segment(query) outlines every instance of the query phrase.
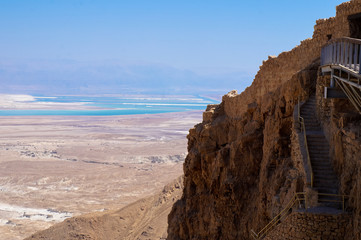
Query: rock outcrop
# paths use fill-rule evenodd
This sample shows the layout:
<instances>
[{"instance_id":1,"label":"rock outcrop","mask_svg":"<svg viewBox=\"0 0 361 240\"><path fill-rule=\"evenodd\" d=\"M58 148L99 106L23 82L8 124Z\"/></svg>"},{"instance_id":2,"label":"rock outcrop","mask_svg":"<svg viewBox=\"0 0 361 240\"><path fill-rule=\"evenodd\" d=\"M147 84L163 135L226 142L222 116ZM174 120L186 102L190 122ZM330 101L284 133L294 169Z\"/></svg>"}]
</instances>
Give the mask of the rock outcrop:
<instances>
[{"instance_id":1,"label":"rock outcrop","mask_svg":"<svg viewBox=\"0 0 361 240\"><path fill-rule=\"evenodd\" d=\"M322 46L331 38L351 36L352 29L347 17L361 12L361 0L355 0L338 5L336 17L317 21L312 39L303 40L300 45L288 52L281 53L278 57L270 57L264 62L256 76L252 85L239 95L235 90L224 96L220 104L209 106L203 116L203 122L191 129L188 136L188 155L184 164L185 184L182 198L175 204L168 218L168 239L250 239L250 229L258 230L274 217L294 195L294 193L305 189L307 178L303 163L299 156L300 147L294 135L293 113L298 100L304 101L316 93L319 119L331 147L331 158L341 183L340 193L350 195L349 208L352 213L354 232L350 231L346 239L360 239L361 216L361 173L360 128L359 116L347 100L331 100L322 99L322 83L327 82L327 77L318 76L319 60Z\"/></svg>"}]
</instances>

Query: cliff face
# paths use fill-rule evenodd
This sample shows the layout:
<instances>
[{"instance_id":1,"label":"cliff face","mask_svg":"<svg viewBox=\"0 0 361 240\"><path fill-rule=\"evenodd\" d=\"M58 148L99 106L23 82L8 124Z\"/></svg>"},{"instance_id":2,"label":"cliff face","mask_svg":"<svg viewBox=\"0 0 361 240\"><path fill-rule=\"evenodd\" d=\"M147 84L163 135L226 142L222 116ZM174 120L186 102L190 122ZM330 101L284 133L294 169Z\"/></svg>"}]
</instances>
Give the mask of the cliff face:
<instances>
[{"instance_id":1,"label":"cliff face","mask_svg":"<svg viewBox=\"0 0 361 240\"><path fill-rule=\"evenodd\" d=\"M264 97L261 106L256 103L248 104L248 110L244 113L237 117L230 117L227 112L243 102L235 101L236 95L234 91L223 97L222 103L218 106L209 107L204 114L204 121L191 130L188 136L189 142L188 148L189 152L184 165L185 179L185 187L182 199L176 203L169 218L168 239L249 239L249 229L258 230L260 225L264 225L274 214L280 211L282 204L290 200L295 191L302 191L305 177L291 157L291 130L293 115L293 106L297 104L298 96L305 96L311 91L317 72L318 63L313 63L309 67L298 73L275 92Z\"/></svg>"},{"instance_id":2,"label":"cliff face","mask_svg":"<svg viewBox=\"0 0 361 240\"><path fill-rule=\"evenodd\" d=\"M357 0L338 5L336 17L326 20L317 21L313 38L304 41L291 51L283 53L275 58L271 57L263 63L252 85L239 95L234 90L223 97L221 104L208 107L203 116L203 122L191 129L188 138L188 155L184 164L185 184L182 198L174 206L168 218L168 239L250 239L250 229L258 230L277 214L293 196L296 191L303 191L306 180L305 172L302 164L295 153L299 147L294 144L292 133L294 107L299 100L305 100L317 91L318 100L321 95L317 77L321 47L328 41L329 35L333 38L348 36L350 31L347 18L350 14L361 13L361 1ZM359 190L348 186L350 182L358 187L361 180L361 163L356 159L350 160L358 150L357 142L350 143L347 137L331 134L330 143L336 146L332 152L336 157L343 156L334 161L341 181L341 193L351 194L351 201L355 209L355 216L361 212L361 198ZM325 128L332 125L339 132L346 131L336 124L338 115L334 115L329 122L322 113L325 100L319 100L318 105L320 118ZM343 170L353 168L354 164L359 167L352 174ZM347 108L352 112L348 102L342 102ZM329 107L331 113L337 102ZM355 226L361 222L354 217Z\"/></svg>"}]
</instances>

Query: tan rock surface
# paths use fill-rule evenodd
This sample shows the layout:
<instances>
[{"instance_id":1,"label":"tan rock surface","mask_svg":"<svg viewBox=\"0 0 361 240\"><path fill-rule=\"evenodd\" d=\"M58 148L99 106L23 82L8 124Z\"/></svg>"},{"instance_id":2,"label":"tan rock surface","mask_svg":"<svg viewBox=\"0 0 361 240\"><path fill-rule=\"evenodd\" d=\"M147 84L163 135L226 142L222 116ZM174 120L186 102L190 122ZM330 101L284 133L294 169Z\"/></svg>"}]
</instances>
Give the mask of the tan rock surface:
<instances>
[{"instance_id":1,"label":"tan rock surface","mask_svg":"<svg viewBox=\"0 0 361 240\"><path fill-rule=\"evenodd\" d=\"M184 164L185 184L182 198L174 206L169 218L168 239L250 239L250 229L258 230L277 214L290 200L296 191L302 191L305 184L304 169L298 168L299 164L292 159L291 152L292 125L294 105L298 103L298 96L305 97L314 89L313 79L317 79L317 61L305 69L297 73L281 87L263 98L262 105L256 104L248 104L249 110L239 116L229 116L227 112L234 108L241 108L244 103L233 93L225 95L221 104L207 111L214 112L212 118L207 114L205 121L191 129L188 138L188 154Z\"/></svg>"}]
</instances>

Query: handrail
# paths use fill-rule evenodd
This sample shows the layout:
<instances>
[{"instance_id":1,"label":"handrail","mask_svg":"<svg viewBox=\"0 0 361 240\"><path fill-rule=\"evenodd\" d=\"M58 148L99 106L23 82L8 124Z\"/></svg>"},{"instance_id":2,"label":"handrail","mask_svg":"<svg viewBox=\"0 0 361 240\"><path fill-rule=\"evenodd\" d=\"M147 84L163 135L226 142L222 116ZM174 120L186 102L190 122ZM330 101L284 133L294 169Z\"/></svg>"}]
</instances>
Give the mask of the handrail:
<instances>
[{"instance_id":1,"label":"handrail","mask_svg":"<svg viewBox=\"0 0 361 240\"><path fill-rule=\"evenodd\" d=\"M322 45L322 48L329 45L333 44L333 43L342 41L347 42L358 44L361 44L361 39L357 39L348 37L340 37L342 38L337 38L329 40L326 44Z\"/></svg>"},{"instance_id":2,"label":"handrail","mask_svg":"<svg viewBox=\"0 0 361 240\"><path fill-rule=\"evenodd\" d=\"M298 118L301 125L302 131L304 134L304 142L306 150L307 158L307 163L309 167L311 176L311 182L309 183L311 187L313 187L313 183L314 177L313 171L310 158L309 150L307 140L306 130L305 126L304 119L305 118L301 117L300 108L300 101L298 97Z\"/></svg>"},{"instance_id":3,"label":"handrail","mask_svg":"<svg viewBox=\"0 0 361 240\"><path fill-rule=\"evenodd\" d=\"M251 229L251 233L252 237L256 240L259 239L262 239L269 231L273 229L273 227L277 224L284 218L287 216L290 210L295 204L295 203L299 202L299 205L302 200L304 200L306 203L306 193L304 192L298 192L300 193L296 193L294 196L282 211L275 217L262 229L257 233L256 233L252 230ZM298 196L301 195L301 197Z\"/></svg>"},{"instance_id":4,"label":"handrail","mask_svg":"<svg viewBox=\"0 0 361 240\"><path fill-rule=\"evenodd\" d=\"M251 230L251 235L253 239L257 240L261 239L266 236L266 234L270 232L279 222L290 214L290 211L298 201L300 207L301 205L301 201L304 201L304 206L306 210L307 208L307 193L305 192L296 192L294 196L282 211L276 216L263 228L257 233L252 229ZM329 202L337 202L342 203L342 210L345 211L345 198L346 198L350 197L347 195L329 194L323 193L318 193L318 196L342 197L342 200L339 201L335 200L330 200L324 199L325 200L320 200L318 201Z\"/></svg>"},{"instance_id":5,"label":"handrail","mask_svg":"<svg viewBox=\"0 0 361 240\"><path fill-rule=\"evenodd\" d=\"M358 74L361 74L361 70L360 66L361 60L361 40L357 39L344 37L345 38L341 38L333 39L328 42L322 46L321 55L321 66L330 65L338 65L348 69Z\"/></svg>"},{"instance_id":6,"label":"handrail","mask_svg":"<svg viewBox=\"0 0 361 240\"><path fill-rule=\"evenodd\" d=\"M325 202L335 202L342 203L342 210L345 211L345 198L347 198L350 196L346 195L334 194L322 193L318 193L318 196L325 196L336 197L340 197L343 199L338 201L336 200L331 200L323 199L325 200L319 199L318 200L318 201Z\"/></svg>"},{"instance_id":7,"label":"handrail","mask_svg":"<svg viewBox=\"0 0 361 240\"><path fill-rule=\"evenodd\" d=\"M302 128L302 130L304 134L304 141L307 157L307 161L310 171L311 176L311 180L310 184L311 188L313 187L313 183L314 179L313 169L311 163L309 151L307 140L307 137L306 130L304 122L304 118L300 116L301 117L299 117Z\"/></svg>"}]
</instances>

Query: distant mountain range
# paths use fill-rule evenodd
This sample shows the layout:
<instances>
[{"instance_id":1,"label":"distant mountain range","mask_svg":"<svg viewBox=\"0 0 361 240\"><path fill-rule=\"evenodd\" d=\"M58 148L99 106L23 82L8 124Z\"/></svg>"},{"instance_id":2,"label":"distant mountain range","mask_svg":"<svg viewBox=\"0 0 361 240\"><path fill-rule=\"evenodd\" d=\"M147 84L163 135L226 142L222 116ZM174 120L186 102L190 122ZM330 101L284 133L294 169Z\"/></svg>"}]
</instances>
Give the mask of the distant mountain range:
<instances>
[{"instance_id":1,"label":"distant mountain range","mask_svg":"<svg viewBox=\"0 0 361 240\"><path fill-rule=\"evenodd\" d=\"M153 65L136 65L126 66L113 62L101 63L88 63L72 61L30 61L23 63L0 62L0 93L43 94L69 94L120 93L126 92L127 94L138 93L163 94L199 93L212 92L227 92L234 89L241 91L251 84L252 76L244 72L237 72L207 76L202 76L187 70L182 70L167 66Z\"/></svg>"}]
</instances>

